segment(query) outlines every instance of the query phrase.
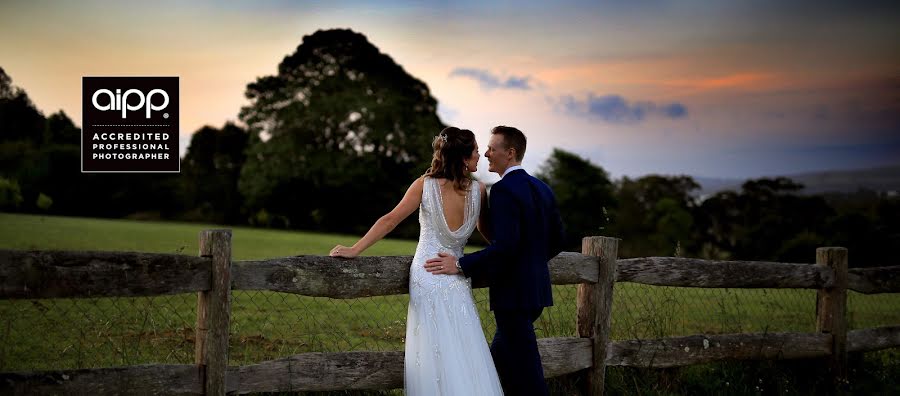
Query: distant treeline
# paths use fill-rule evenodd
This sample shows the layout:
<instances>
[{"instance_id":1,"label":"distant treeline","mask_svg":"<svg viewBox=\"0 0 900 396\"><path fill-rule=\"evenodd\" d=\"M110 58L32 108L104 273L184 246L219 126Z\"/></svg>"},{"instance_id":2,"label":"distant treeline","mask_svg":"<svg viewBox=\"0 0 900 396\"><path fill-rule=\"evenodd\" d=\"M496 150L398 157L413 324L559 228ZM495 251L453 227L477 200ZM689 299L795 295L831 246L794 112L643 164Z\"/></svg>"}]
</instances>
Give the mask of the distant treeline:
<instances>
[{"instance_id":1,"label":"distant treeline","mask_svg":"<svg viewBox=\"0 0 900 396\"><path fill-rule=\"evenodd\" d=\"M569 249L578 250L580 236L600 234L622 238L619 257L656 256L685 256L715 259L768 260L787 262L814 262L816 247L841 246L849 248L851 266L860 267L898 265L897 260L887 253L900 241L900 199L872 191L815 195L799 194L803 186L787 178L765 178L746 181L738 191L725 190L701 201L690 194L700 187L690 176L669 176L649 175L636 179L624 178L612 182L603 169L571 153L556 149L538 175L555 189L570 235Z\"/></svg>"},{"instance_id":2,"label":"distant treeline","mask_svg":"<svg viewBox=\"0 0 900 396\"><path fill-rule=\"evenodd\" d=\"M436 113L437 103L425 85L368 42L364 35L347 30L328 30L306 36L296 51L282 60L276 75L261 77L247 85L248 104L239 113L243 126L204 127L194 133L178 174L93 174L80 172L80 130L63 111L45 117L0 68L0 210L95 217L180 220L361 234L399 201L411 181L423 173L430 163L432 137L444 127ZM898 265L887 249L900 243L900 199L866 191L849 194L801 196L800 185L786 178L747 180L738 191L722 191L700 202L691 194L700 187L690 176L650 176L612 181L604 169L574 154L556 149L536 174L554 188L569 234L568 250L580 251L580 238L589 234L622 237L619 256L691 256L720 259L748 259L812 262L816 246L848 246L851 266ZM416 218L412 215L394 234L412 239L419 234Z\"/></svg>"}]
</instances>

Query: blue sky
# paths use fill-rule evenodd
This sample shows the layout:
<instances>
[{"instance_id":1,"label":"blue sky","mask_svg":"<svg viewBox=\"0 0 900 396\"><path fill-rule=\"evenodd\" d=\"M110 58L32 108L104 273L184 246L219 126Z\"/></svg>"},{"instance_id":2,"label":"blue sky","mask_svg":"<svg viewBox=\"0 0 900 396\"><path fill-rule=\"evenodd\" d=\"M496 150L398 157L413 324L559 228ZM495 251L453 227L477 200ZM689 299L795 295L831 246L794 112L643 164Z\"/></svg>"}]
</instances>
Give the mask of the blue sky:
<instances>
[{"instance_id":1,"label":"blue sky","mask_svg":"<svg viewBox=\"0 0 900 396\"><path fill-rule=\"evenodd\" d=\"M237 118L246 85L257 77L275 73L277 64L300 44L303 37L319 29L350 28L366 35L372 43L429 86L445 123L474 130L485 147L490 127L500 124L519 126L530 138L524 167L534 172L555 146L572 151L607 169L615 176L653 173L724 177L752 177L832 169L867 167L900 163L900 3L884 1L657 1L543 2L210 2L5 1L0 16L0 64L46 114L62 109L80 124L80 78L85 75L178 75L181 79L182 140L205 124L216 126Z\"/></svg>"}]
</instances>

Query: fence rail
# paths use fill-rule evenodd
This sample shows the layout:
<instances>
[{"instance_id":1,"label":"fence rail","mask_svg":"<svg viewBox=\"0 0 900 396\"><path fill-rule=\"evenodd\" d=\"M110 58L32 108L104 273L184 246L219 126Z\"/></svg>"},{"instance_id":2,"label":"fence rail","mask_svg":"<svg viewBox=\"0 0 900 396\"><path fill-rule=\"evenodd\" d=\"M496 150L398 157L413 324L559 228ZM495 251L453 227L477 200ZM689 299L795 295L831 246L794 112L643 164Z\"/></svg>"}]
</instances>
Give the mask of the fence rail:
<instances>
[{"instance_id":1,"label":"fence rail","mask_svg":"<svg viewBox=\"0 0 900 396\"><path fill-rule=\"evenodd\" d=\"M801 288L816 289L833 287L834 273L830 268L812 264L798 264L756 261L717 261L689 258L661 257L639 258L617 260L617 271L616 282L632 282L652 285L713 288Z\"/></svg>"},{"instance_id":2,"label":"fence rail","mask_svg":"<svg viewBox=\"0 0 900 396\"><path fill-rule=\"evenodd\" d=\"M124 252L45 251L0 250L0 299L19 299L151 296L210 290L211 258L169 254ZM408 293L409 265L413 256L382 256L358 257L351 260L321 256L294 256L262 260L234 261L231 266L232 290L264 290L299 294L309 296L346 299ZM563 252L549 262L552 282L556 284L595 283L597 278L598 258L571 252ZM488 287L482 283L476 283L473 287Z\"/></svg>"},{"instance_id":3,"label":"fence rail","mask_svg":"<svg viewBox=\"0 0 900 396\"><path fill-rule=\"evenodd\" d=\"M93 251L34 251L0 250L0 299L76 298L97 297L127 297L163 295L208 290L210 286L210 258L183 255L150 253Z\"/></svg>"},{"instance_id":4,"label":"fence rail","mask_svg":"<svg viewBox=\"0 0 900 396\"><path fill-rule=\"evenodd\" d=\"M606 360L606 365L641 367L673 367L705 363L723 360L743 360L788 359L824 357L831 354L832 335L826 334L801 333L741 333L743 334L697 335L649 340L631 340L612 342Z\"/></svg>"},{"instance_id":5,"label":"fence rail","mask_svg":"<svg viewBox=\"0 0 900 396\"><path fill-rule=\"evenodd\" d=\"M884 267L862 268L848 269L848 288L855 291L866 294L893 293L900 291L900 266L889 266Z\"/></svg>"},{"instance_id":6,"label":"fence rail","mask_svg":"<svg viewBox=\"0 0 900 396\"><path fill-rule=\"evenodd\" d=\"M28 251L0 249L0 299L21 299L152 296L209 290L211 259L206 257L154 253L89 251ZM343 299L408 293L409 265L413 256L377 256L357 257L352 261L324 256L295 256L274 259L234 261L232 265L232 290L264 290ZM812 264L794 264L759 261L715 261L689 258L647 257L617 260L616 281L662 286L717 288L830 288L833 283L834 272L829 268ZM549 262L552 284L596 284L598 258L574 252L563 252ZM900 293L900 266L848 269L848 289L867 294ZM473 287L488 287L477 282Z\"/></svg>"},{"instance_id":7,"label":"fence rail","mask_svg":"<svg viewBox=\"0 0 900 396\"><path fill-rule=\"evenodd\" d=\"M564 252L549 262L553 284L578 284L577 313L577 337L545 338L538 340L546 377L582 373L587 376L589 394L603 394L606 366L671 367L727 360L825 358L837 385L846 378L846 353L900 347L900 325L847 331L845 315L847 289L867 293L900 293L900 266L847 270L846 248L819 248L816 265L750 261L721 261L659 257L617 259L618 238L590 237L584 239L583 253ZM198 292L195 352L195 365L148 365L92 369L0 373L0 394L47 394L70 393L111 394L210 394L357 389L386 389L403 387L403 351L306 353L244 366L227 366L231 290L264 290L345 299L408 293L410 256L362 257L352 260L318 256L303 256L231 262L231 230L205 230L200 234L200 257L166 254L119 252L28 251L0 250L0 299L80 298L84 297L149 296L190 292ZM741 333L615 341L609 339L613 287L617 281L656 285L716 288L802 288L818 290L816 333Z\"/></svg>"}]
</instances>

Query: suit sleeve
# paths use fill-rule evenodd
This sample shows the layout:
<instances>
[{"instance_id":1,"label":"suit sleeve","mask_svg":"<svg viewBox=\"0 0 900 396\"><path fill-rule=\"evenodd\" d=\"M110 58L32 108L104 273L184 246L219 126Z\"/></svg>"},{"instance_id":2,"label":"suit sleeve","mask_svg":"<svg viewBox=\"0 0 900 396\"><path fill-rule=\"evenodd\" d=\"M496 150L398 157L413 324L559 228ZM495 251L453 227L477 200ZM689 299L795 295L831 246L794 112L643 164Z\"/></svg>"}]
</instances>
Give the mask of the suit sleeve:
<instances>
[{"instance_id":1,"label":"suit sleeve","mask_svg":"<svg viewBox=\"0 0 900 396\"><path fill-rule=\"evenodd\" d=\"M511 192L502 185L495 185L492 189L490 197L490 214L492 223L493 237L490 245L486 248L477 252L466 255L458 260L466 277L485 277L492 278L499 273L503 264L509 262L518 252L521 239L520 226L521 219L519 206Z\"/></svg>"}]
</instances>

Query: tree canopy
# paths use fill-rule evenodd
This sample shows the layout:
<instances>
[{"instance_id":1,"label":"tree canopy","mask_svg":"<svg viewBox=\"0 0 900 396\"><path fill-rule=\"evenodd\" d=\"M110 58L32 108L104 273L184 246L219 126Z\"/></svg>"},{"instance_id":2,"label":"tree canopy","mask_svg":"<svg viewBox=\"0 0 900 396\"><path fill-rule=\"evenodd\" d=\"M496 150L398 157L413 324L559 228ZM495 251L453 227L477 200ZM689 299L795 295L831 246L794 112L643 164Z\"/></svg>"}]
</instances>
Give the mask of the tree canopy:
<instances>
[{"instance_id":1,"label":"tree canopy","mask_svg":"<svg viewBox=\"0 0 900 396\"><path fill-rule=\"evenodd\" d=\"M580 251L582 237L590 235L603 235L610 231L606 229L609 221L608 214L616 208L617 202L614 196L613 186L606 170L575 154L556 148L536 174L537 178L541 179L553 189L566 229L566 249Z\"/></svg>"},{"instance_id":2,"label":"tree canopy","mask_svg":"<svg viewBox=\"0 0 900 396\"><path fill-rule=\"evenodd\" d=\"M302 44L279 64L277 74L261 77L247 86L246 95L251 103L242 109L241 117L250 131L247 160L240 177L239 188L252 212L263 208L296 226L360 232L359 224L369 223L392 207L402 196L407 186L426 169L430 159L432 138L444 127L436 113L437 104L426 84L410 75L387 55L382 53L361 34L348 30L325 30L304 37Z\"/></svg>"},{"instance_id":3,"label":"tree canopy","mask_svg":"<svg viewBox=\"0 0 900 396\"><path fill-rule=\"evenodd\" d=\"M180 185L184 195L184 205L191 210L186 216L191 219L231 224L245 221L247 213L242 210L242 199L237 188L239 176L244 164L248 138L247 131L233 123L226 123L221 129L205 126L193 134L187 152L182 160Z\"/></svg>"}]
</instances>

